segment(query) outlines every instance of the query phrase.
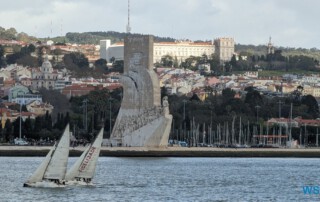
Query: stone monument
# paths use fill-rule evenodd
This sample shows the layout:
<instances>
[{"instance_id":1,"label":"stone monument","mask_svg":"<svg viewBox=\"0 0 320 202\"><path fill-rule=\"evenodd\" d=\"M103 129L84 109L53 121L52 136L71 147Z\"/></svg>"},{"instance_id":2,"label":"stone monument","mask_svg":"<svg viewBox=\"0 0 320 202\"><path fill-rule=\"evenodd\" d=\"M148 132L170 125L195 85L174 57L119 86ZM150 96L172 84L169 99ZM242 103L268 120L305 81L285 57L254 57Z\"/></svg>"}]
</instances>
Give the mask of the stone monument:
<instances>
[{"instance_id":1,"label":"stone monument","mask_svg":"<svg viewBox=\"0 0 320 202\"><path fill-rule=\"evenodd\" d=\"M110 141L112 145L132 146L139 146L152 147L167 146L172 120L172 115L169 114L168 101L166 97L161 101L159 82L157 75L153 69L153 36L138 36L140 37L126 36L124 43L124 73L121 77L120 80L123 86L123 97L120 110L110 137Z\"/></svg>"}]
</instances>

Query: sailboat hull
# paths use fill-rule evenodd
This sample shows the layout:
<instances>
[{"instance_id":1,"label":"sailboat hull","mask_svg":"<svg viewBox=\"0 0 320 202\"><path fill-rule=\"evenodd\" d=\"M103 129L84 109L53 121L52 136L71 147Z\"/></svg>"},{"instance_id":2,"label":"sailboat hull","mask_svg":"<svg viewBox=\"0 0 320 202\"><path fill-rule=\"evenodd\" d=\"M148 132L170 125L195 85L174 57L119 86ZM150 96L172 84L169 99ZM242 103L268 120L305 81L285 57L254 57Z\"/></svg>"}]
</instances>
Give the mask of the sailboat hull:
<instances>
[{"instance_id":1,"label":"sailboat hull","mask_svg":"<svg viewBox=\"0 0 320 202\"><path fill-rule=\"evenodd\" d=\"M42 182L29 183L25 183L24 182L23 187L28 187L43 188L62 188L66 186L67 185L62 184L58 184L54 182L48 181L40 181Z\"/></svg>"},{"instance_id":2,"label":"sailboat hull","mask_svg":"<svg viewBox=\"0 0 320 202\"><path fill-rule=\"evenodd\" d=\"M95 185L91 182L87 183L88 182L73 180L69 180L71 181L66 181L66 185L69 186L93 186Z\"/></svg>"}]
</instances>

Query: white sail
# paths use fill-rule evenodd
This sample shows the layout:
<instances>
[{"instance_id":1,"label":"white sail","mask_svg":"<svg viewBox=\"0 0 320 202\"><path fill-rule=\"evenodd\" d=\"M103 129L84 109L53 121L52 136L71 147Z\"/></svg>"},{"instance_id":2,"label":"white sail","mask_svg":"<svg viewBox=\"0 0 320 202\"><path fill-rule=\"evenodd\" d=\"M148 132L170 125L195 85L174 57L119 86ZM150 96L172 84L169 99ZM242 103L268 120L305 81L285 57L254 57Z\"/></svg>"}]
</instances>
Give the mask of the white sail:
<instances>
[{"instance_id":1,"label":"white sail","mask_svg":"<svg viewBox=\"0 0 320 202\"><path fill-rule=\"evenodd\" d=\"M65 177L67 166L68 158L69 154L70 136L69 128L69 124L68 124L64 131L64 132L60 140L53 153L53 154L43 178L46 179L54 179L63 180Z\"/></svg>"},{"instance_id":2,"label":"white sail","mask_svg":"<svg viewBox=\"0 0 320 202\"><path fill-rule=\"evenodd\" d=\"M30 178L28 179L27 183L33 183L42 181L44 174L49 163L51 158L52 153L53 153L55 147L53 147L46 156L42 163L40 165Z\"/></svg>"},{"instance_id":3,"label":"white sail","mask_svg":"<svg viewBox=\"0 0 320 202\"><path fill-rule=\"evenodd\" d=\"M102 128L97 136L95 140L83 153L77 161L71 168L67 174L66 176L66 180L75 180L75 178L88 178L92 179L95 171L97 161L100 153L101 145L103 137L103 128Z\"/></svg>"},{"instance_id":4,"label":"white sail","mask_svg":"<svg viewBox=\"0 0 320 202\"><path fill-rule=\"evenodd\" d=\"M65 180L68 181L74 180L77 176L79 172L78 173L78 169L83 161L83 160L86 156L86 155L88 152L90 148L90 146L85 149L85 150L79 158L73 165L69 170L66 175Z\"/></svg>"}]
</instances>

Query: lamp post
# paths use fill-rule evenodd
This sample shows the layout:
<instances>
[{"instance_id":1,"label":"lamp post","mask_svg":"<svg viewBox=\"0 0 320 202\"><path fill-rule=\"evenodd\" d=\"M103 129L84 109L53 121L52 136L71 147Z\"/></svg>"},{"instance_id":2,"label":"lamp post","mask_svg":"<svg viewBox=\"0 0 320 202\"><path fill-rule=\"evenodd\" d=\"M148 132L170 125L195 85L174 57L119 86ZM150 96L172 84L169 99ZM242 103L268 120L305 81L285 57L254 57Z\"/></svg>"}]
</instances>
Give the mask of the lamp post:
<instances>
[{"instance_id":1,"label":"lamp post","mask_svg":"<svg viewBox=\"0 0 320 202\"><path fill-rule=\"evenodd\" d=\"M255 106L256 110L256 115L257 113L256 117L257 115L257 120L256 120L258 124L258 118L259 118L258 114L259 110L261 107L258 105Z\"/></svg>"},{"instance_id":2,"label":"lamp post","mask_svg":"<svg viewBox=\"0 0 320 202\"><path fill-rule=\"evenodd\" d=\"M24 102L24 93L22 96L22 101L20 96L20 103L19 101L20 105L20 113L19 128L19 137L20 141L22 137L21 138L22 134L22 102Z\"/></svg>"},{"instance_id":3,"label":"lamp post","mask_svg":"<svg viewBox=\"0 0 320 202\"><path fill-rule=\"evenodd\" d=\"M22 101L20 101L20 120L19 127L20 125L19 130L19 138L21 141L21 132L22 118L22 112L21 114L22 106Z\"/></svg>"},{"instance_id":4,"label":"lamp post","mask_svg":"<svg viewBox=\"0 0 320 202\"><path fill-rule=\"evenodd\" d=\"M279 118L281 118L281 104L283 103L280 99L278 103L279 103Z\"/></svg>"},{"instance_id":5,"label":"lamp post","mask_svg":"<svg viewBox=\"0 0 320 202\"><path fill-rule=\"evenodd\" d=\"M182 140L185 141L186 133L186 128L185 113L185 105L187 101L187 100L184 99L183 102L184 106L183 119L183 124L184 130L183 128L184 133L182 137Z\"/></svg>"},{"instance_id":6,"label":"lamp post","mask_svg":"<svg viewBox=\"0 0 320 202\"><path fill-rule=\"evenodd\" d=\"M113 98L109 98L109 107L110 107L109 111L110 109L109 113L110 111L109 116L109 131L111 137L112 129L112 124L111 126L112 122L112 104L111 106Z\"/></svg>"},{"instance_id":7,"label":"lamp post","mask_svg":"<svg viewBox=\"0 0 320 202\"><path fill-rule=\"evenodd\" d=\"M88 100L86 99L84 100L83 100L82 104L83 102L84 112L84 122L85 130L87 133L87 127L88 129L87 124L87 104Z\"/></svg>"},{"instance_id":8,"label":"lamp post","mask_svg":"<svg viewBox=\"0 0 320 202\"><path fill-rule=\"evenodd\" d=\"M182 102L183 102L184 109L183 114L183 120L185 120L185 105L187 101L187 100L184 99Z\"/></svg>"}]
</instances>

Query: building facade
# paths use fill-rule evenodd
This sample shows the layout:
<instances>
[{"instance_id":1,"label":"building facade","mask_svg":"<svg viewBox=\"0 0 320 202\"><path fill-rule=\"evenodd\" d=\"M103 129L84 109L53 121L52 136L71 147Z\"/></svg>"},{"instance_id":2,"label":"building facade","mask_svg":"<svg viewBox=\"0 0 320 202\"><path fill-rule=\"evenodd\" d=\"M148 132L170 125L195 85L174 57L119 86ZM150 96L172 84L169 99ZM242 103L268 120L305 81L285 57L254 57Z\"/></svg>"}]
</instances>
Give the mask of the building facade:
<instances>
[{"instance_id":1,"label":"building facade","mask_svg":"<svg viewBox=\"0 0 320 202\"><path fill-rule=\"evenodd\" d=\"M8 100L9 102L13 102L15 101L17 97L23 96L30 93L29 89L26 87L22 85L15 85L15 86L9 89L8 96Z\"/></svg>"},{"instance_id":2,"label":"building facade","mask_svg":"<svg viewBox=\"0 0 320 202\"><path fill-rule=\"evenodd\" d=\"M47 103L43 103L39 101L34 101L26 105L26 107L28 111L33 113L37 115L37 116L40 115L45 115L47 111L50 115L51 114L54 108L51 104Z\"/></svg>"},{"instance_id":3,"label":"building facade","mask_svg":"<svg viewBox=\"0 0 320 202\"><path fill-rule=\"evenodd\" d=\"M187 41L165 42L157 42L153 44L153 63L160 62L162 57L166 55L169 55L173 57L173 59L180 63L191 56L201 56L205 54L209 56L215 53L218 54L220 60L224 62L225 61L230 61L234 53L234 47L235 43L233 38L219 38L215 40L214 39L214 43L210 42L197 42ZM107 60L109 62L112 57L116 60L124 60L124 43L120 42L111 45L111 40L100 40L100 57Z\"/></svg>"},{"instance_id":4,"label":"building facade","mask_svg":"<svg viewBox=\"0 0 320 202\"><path fill-rule=\"evenodd\" d=\"M52 89L54 89L55 85L55 81L58 79L58 75L59 75L57 71L53 69L51 62L48 59L48 57L45 57L45 59L41 67L32 69L32 75L31 88L34 90L41 88Z\"/></svg>"},{"instance_id":5,"label":"building facade","mask_svg":"<svg viewBox=\"0 0 320 202\"><path fill-rule=\"evenodd\" d=\"M233 38L218 38L214 40L214 42L216 54L219 58L220 62L223 62L230 61L233 55L234 55L235 49L235 43Z\"/></svg>"},{"instance_id":6,"label":"building facade","mask_svg":"<svg viewBox=\"0 0 320 202\"><path fill-rule=\"evenodd\" d=\"M208 56L214 53L214 49L215 49L212 43L208 42L203 42L199 43L187 41L180 41L176 42L164 42L154 43L153 56L153 63L160 62L162 57L166 55L168 55L172 56L175 61L176 59L179 64L189 57L192 56L201 56L204 54L208 55Z\"/></svg>"},{"instance_id":7,"label":"building facade","mask_svg":"<svg viewBox=\"0 0 320 202\"><path fill-rule=\"evenodd\" d=\"M114 44L111 45L111 40L107 39L108 40L101 40L100 43L100 58L106 59L109 63L112 58L115 60L123 60L124 56L124 43L122 42L118 42Z\"/></svg>"}]
</instances>

